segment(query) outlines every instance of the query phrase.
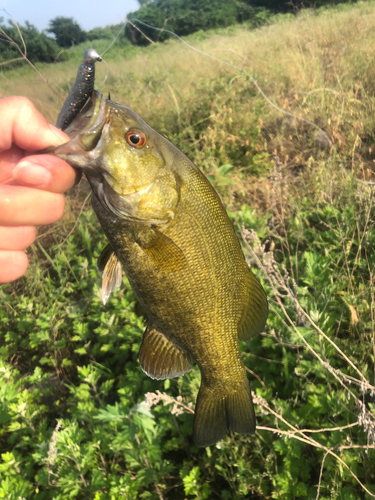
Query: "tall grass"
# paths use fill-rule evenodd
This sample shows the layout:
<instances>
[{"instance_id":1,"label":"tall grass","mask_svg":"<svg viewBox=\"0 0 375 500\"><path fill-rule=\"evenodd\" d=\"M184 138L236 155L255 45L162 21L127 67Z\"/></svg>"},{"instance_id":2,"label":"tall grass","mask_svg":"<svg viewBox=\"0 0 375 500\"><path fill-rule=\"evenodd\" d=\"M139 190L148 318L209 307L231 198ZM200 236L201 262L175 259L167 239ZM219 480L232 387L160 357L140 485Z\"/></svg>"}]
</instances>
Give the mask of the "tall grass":
<instances>
[{"instance_id":1,"label":"tall grass","mask_svg":"<svg viewBox=\"0 0 375 500\"><path fill-rule=\"evenodd\" d=\"M265 333L241 345L257 408L258 429L255 437L233 435L207 450L198 450L191 441L192 407L199 385L198 370L176 380L155 383L140 372L137 357L143 326L142 312L126 281L104 307L100 302L100 280L94 264L106 242L91 210L79 211L85 195L76 188L71 194L64 220L43 230L29 254L34 263L24 279L0 289L3 305L0 311L0 419L1 473L0 494L5 498L184 498L358 499L375 497L375 412L374 186L373 181L375 143L373 114L375 89L373 81L375 2L360 2L352 6L304 12L296 18L279 16L275 23L254 32L241 27L190 37L190 43L203 51L248 70L275 105L315 123L329 134L332 144L320 145L315 129L303 121L282 114L263 100L249 78L174 41L141 49L120 48L105 64L97 65L97 87L114 100L128 105L182 149L207 175L221 195L241 239L249 263L263 283L270 302L270 314ZM52 123L74 79L82 48L78 47L69 61L38 67L51 86L46 85L28 68L0 73L0 95L20 94L28 96Z\"/></svg>"}]
</instances>

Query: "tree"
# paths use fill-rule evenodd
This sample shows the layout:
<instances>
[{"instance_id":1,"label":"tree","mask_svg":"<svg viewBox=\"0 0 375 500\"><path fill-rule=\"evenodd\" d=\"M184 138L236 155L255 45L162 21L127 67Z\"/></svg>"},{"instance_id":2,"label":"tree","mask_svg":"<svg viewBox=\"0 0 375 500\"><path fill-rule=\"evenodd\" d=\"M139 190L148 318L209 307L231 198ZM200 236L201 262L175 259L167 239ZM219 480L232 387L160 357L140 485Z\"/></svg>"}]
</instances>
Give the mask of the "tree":
<instances>
[{"instance_id":1,"label":"tree","mask_svg":"<svg viewBox=\"0 0 375 500\"><path fill-rule=\"evenodd\" d=\"M61 16L59 16L49 21L49 27L46 31L54 34L57 44L61 47L67 48L85 41L87 37L86 33L73 18L69 18Z\"/></svg>"},{"instance_id":2,"label":"tree","mask_svg":"<svg viewBox=\"0 0 375 500\"><path fill-rule=\"evenodd\" d=\"M27 48L27 57L32 62L53 62L58 52L59 48L53 39L44 33L40 33L35 26L26 21L24 26L18 25ZM0 38L0 60L1 62L20 57L20 54L16 47L5 35L5 34L23 49L23 47L17 27L13 21L8 21L7 25L3 24L3 18L0 17L0 28L4 34ZM15 61L11 66L22 64L22 61ZM9 69L5 65L4 70Z\"/></svg>"},{"instance_id":3,"label":"tree","mask_svg":"<svg viewBox=\"0 0 375 500\"><path fill-rule=\"evenodd\" d=\"M180 36L185 36L196 31L212 29L218 27L225 27L237 22L237 16L238 4L242 3L237 1L231 2L224 0L151 0L142 5L138 11L128 14L129 19L136 18L148 24L159 27L163 27L174 32ZM125 32L127 37L135 44L143 45L148 43L146 39L135 29L128 25ZM147 35L160 41L164 40L170 36L165 32L156 34L149 28L142 26L142 31Z\"/></svg>"},{"instance_id":4,"label":"tree","mask_svg":"<svg viewBox=\"0 0 375 500\"><path fill-rule=\"evenodd\" d=\"M238 22L245 23L250 27L258 27L265 23L276 12L296 12L304 7L315 8L326 4L347 3L354 0L224 0L137 0L141 7L136 11L128 14L129 20L136 18L143 22L156 27L162 27L175 33L180 36L185 36L200 30L206 30L229 26ZM141 33L130 25L126 25L125 35L134 45L148 45L148 41ZM159 41L163 41L171 36L166 31L157 32L143 25L141 30L146 36Z\"/></svg>"}]
</instances>

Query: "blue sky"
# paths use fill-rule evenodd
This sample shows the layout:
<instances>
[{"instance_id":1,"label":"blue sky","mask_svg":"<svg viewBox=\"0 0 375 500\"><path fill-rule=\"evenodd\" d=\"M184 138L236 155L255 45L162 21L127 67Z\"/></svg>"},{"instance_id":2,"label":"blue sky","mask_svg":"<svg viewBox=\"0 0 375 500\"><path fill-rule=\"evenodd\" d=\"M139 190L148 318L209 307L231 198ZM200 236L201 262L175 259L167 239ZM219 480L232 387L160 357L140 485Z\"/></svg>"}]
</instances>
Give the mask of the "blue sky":
<instances>
[{"instance_id":1,"label":"blue sky","mask_svg":"<svg viewBox=\"0 0 375 500\"><path fill-rule=\"evenodd\" d=\"M1 10L5 8L15 19L18 23L23 24L27 20L34 25L40 30L46 29L50 20L57 16L73 17L83 29L88 30L98 26L105 26L109 24L117 24L123 21L127 13L138 9L140 4L135 0L57 0L0 0L0 17L7 19L6 14Z\"/></svg>"}]
</instances>

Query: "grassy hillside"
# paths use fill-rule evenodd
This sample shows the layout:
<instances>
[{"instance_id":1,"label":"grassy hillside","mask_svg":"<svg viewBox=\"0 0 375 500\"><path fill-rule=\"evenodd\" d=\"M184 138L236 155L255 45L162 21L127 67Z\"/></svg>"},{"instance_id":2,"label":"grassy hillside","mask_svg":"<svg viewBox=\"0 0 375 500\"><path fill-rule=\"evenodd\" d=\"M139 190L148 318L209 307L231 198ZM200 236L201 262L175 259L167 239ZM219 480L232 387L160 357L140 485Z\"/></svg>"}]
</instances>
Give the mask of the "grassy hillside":
<instances>
[{"instance_id":1,"label":"grassy hillside","mask_svg":"<svg viewBox=\"0 0 375 500\"><path fill-rule=\"evenodd\" d=\"M126 279L104 307L100 301L100 278L95 262L106 241L82 189L76 188L69 194L66 215L60 223L41 229L37 243L28 251L33 264L25 277L14 284L0 287L0 498L61 499L69 498L116 499L328 499L350 500L375 498L375 283L374 172L375 150L374 116L375 96L375 2L360 2L352 6L305 12L297 18L278 16L273 24L253 32L241 27L190 37L187 41L202 51L247 70L275 105L315 124L327 133L331 142L323 145L319 129L270 107L247 75L202 55L175 41L146 48L112 48L106 64L97 65L97 88L114 100L128 105L179 147L204 171L220 194L241 239L248 262L264 285L271 308L265 332L241 347L254 394L258 426L256 436L231 435L214 447L198 450L191 441L193 410L200 380L198 369L176 380L156 382L142 373L137 358L145 320ZM50 121L54 122L75 75L84 47L77 47L66 62L37 67L50 84L46 85L29 67L0 73L0 95L27 95ZM98 51L109 42L98 42Z\"/></svg>"}]
</instances>

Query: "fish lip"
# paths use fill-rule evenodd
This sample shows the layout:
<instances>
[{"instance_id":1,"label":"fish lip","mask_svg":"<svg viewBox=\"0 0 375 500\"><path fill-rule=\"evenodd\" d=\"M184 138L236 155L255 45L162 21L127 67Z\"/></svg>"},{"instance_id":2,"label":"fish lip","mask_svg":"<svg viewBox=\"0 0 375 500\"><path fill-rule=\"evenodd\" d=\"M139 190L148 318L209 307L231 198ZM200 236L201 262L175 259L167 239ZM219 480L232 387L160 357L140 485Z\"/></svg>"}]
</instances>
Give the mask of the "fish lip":
<instances>
[{"instance_id":1,"label":"fish lip","mask_svg":"<svg viewBox=\"0 0 375 500\"><path fill-rule=\"evenodd\" d=\"M75 118L72 123L68 126L64 132L72 139L80 135L87 135L95 131L98 127L102 127L107 119L106 113L107 109L107 101L100 92L94 89L90 97L82 109ZM92 114L92 118L82 127L82 123L87 119L90 113Z\"/></svg>"},{"instance_id":2,"label":"fish lip","mask_svg":"<svg viewBox=\"0 0 375 500\"><path fill-rule=\"evenodd\" d=\"M57 147L52 150L46 151L68 162L74 167L84 171L90 167L94 157L93 157L103 129L108 120L107 113L107 101L99 91L94 90L90 98L77 116L64 132L69 136L71 140Z\"/></svg>"}]
</instances>

